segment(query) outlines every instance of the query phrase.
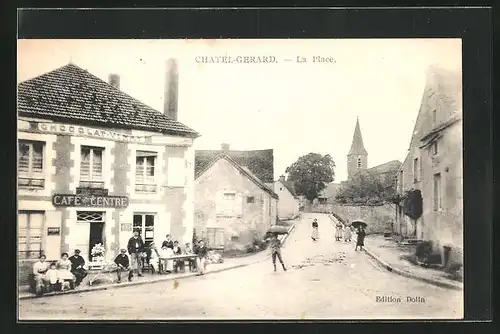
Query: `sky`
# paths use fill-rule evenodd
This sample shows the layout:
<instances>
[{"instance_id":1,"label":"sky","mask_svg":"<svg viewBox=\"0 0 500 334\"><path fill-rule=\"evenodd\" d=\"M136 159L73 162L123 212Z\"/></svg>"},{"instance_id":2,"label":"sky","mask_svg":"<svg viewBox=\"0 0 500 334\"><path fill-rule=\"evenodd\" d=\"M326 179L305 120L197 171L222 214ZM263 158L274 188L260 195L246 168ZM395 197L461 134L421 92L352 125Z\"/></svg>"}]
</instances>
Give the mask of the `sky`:
<instances>
[{"instance_id":1,"label":"sky","mask_svg":"<svg viewBox=\"0 0 500 334\"><path fill-rule=\"evenodd\" d=\"M207 40L18 40L18 83L65 65L71 62L106 81L110 72L120 76L120 89L157 110L162 112L167 58L177 58L179 66L179 87L178 120L202 134L195 142L195 149L220 149L221 143L229 143L234 150L274 149L274 170L275 178L284 173L285 169L301 156L311 152L331 155L336 164L335 183L347 179L347 155L358 116L365 147L368 152L368 168L393 160L404 161L419 108L425 83L425 71L428 66L435 65L454 70L461 70L461 39L313 39L247 40L229 39ZM199 58L223 56L275 56L276 63L198 63ZM313 58L318 56L335 60L328 63L313 62ZM297 58L308 61L298 63Z\"/></svg>"}]
</instances>

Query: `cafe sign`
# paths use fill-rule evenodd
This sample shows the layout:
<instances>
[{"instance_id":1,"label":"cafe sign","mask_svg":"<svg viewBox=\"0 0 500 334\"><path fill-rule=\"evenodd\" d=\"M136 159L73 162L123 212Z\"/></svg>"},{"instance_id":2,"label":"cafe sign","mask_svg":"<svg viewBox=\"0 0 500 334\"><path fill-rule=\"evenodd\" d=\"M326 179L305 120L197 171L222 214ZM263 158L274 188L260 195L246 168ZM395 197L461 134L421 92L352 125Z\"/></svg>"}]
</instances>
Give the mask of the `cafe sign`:
<instances>
[{"instance_id":1,"label":"cafe sign","mask_svg":"<svg viewBox=\"0 0 500 334\"><path fill-rule=\"evenodd\" d=\"M63 135L69 135L89 137L123 142L134 143L147 143L148 140L150 140L150 136L135 136L117 132L106 130L88 127L71 125L58 123L37 123L36 128L39 132L46 133L58 134Z\"/></svg>"},{"instance_id":2,"label":"cafe sign","mask_svg":"<svg viewBox=\"0 0 500 334\"><path fill-rule=\"evenodd\" d=\"M54 194L52 201L53 205L57 207L86 207L109 208L126 208L129 203L128 197L122 196L100 196L84 194Z\"/></svg>"}]
</instances>

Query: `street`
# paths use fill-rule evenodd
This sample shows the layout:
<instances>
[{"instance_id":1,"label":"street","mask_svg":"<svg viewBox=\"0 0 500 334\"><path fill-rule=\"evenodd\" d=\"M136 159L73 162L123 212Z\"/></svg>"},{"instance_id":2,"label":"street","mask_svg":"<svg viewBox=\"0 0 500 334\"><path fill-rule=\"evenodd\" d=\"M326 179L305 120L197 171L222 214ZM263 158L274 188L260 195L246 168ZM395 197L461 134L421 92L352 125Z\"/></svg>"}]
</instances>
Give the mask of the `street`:
<instances>
[{"instance_id":1,"label":"street","mask_svg":"<svg viewBox=\"0 0 500 334\"><path fill-rule=\"evenodd\" d=\"M23 300L19 301L19 320L47 319L60 320L143 320L152 319L165 320L188 319L372 319L461 318L463 314L462 291L449 290L397 275L378 266L363 252L354 252L354 243L336 242L334 238L334 229L329 217L323 214L303 214L281 253L289 271L284 272L278 264L278 272L273 272L271 259L245 267L199 277L192 277L179 280L177 286L171 281L92 292ZM317 243L310 240L312 217L318 218L320 239Z\"/></svg>"}]
</instances>

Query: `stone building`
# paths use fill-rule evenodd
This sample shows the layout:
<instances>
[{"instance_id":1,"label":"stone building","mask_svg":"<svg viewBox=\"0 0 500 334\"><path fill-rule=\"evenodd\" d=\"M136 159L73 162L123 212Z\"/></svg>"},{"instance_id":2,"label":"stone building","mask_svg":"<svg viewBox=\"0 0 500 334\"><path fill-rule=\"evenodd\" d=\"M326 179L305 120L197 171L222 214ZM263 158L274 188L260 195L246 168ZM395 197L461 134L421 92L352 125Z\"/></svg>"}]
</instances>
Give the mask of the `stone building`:
<instances>
[{"instance_id":1,"label":"stone building","mask_svg":"<svg viewBox=\"0 0 500 334\"><path fill-rule=\"evenodd\" d=\"M299 199L296 193L294 183L290 181L285 180L285 176L281 176L278 180L273 183L268 185L279 197L277 214L279 220L288 220L295 219L299 214L299 208L300 206Z\"/></svg>"},{"instance_id":2,"label":"stone building","mask_svg":"<svg viewBox=\"0 0 500 334\"><path fill-rule=\"evenodd\" d=\"M397 190L400 195L404 195L408 190L420 190L422 198L422 216L414 221L404 214L404 201L400 203L396 213L395 231L402 235L419 239L433 241L437 248L443 252L443 261L446 262L451 255L461 258L463 246L463 208L462 137L462 81L461 74L432 66L428 71L426 84L410 144L408 154L397 176Z\"/></svg>"},{"instance_id":3,"label":"stone building","mask_svg":"<svg viewBox=\"0 0 500 334\"><path fill-rule=\"evenodd\" d=\"M161 241L168 232L180 241L191 241L193 228L194 164L193 140L199 136L195 131L177 121L177 108L169 108L169 116L150 107L133 98L119 89L119 76L111 74L109 84L72 63L18 84L18 256L21 264L28 264L38 258L42 252L50 260L57 260L62 252L71 252L78 247L87 262L91 257L90 251L95 243L103 243L106 250L105 257L109 261L125 246L133 231L138 230L148 243L154 240Z\"/></svg>"},{"instance_id":4,"label":"stone building","mask_svg":"<svg viewBox=\"0 0 500 334\"><path fill-rule=\"evenodd\" d=\"M351 147L347 155L347 162L348 180L350 180L357 172L362 170L366 170L368 165L368 153L364 147L362 136L359 123L359 118L357 118L356 124L353 136Z\"/></svg>"},{"instance_id":5,"label":"stone building","mask_svg":"<svg viewBox=\"0 0 500 334\"><path fill-rule=\"evenodd\" d=\"M196 151L196 157L198 168L195 179L195 223L196 234L206 240L210 248L229 250L243 250L252 245L253 241L262 238L269 227L276 223L278 195L261 180L268 175L269 171L260 169L258 163L262 157L261 153L267 154L273 150L257 151L228 151L230 147L226 146L207 163L200 162L214 151L204 151L199 155ZM247 164L243 165L235 160L239 157L241 162L243 155Z\"/></svg>"}]
</instances>

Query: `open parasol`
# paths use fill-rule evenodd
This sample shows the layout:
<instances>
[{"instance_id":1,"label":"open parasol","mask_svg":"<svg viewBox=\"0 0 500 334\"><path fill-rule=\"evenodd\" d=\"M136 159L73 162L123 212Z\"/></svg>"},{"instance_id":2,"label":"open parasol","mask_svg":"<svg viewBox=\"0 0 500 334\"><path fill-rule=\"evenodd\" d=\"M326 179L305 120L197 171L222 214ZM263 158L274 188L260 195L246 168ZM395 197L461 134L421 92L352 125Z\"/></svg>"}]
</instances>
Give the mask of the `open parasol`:
<instances>
[{"instance_id":1,"label":"open parasol","mask_svg":"<svg viewBox=\"0 0 500 334\"><path fill-rule=\"evenodd\" d=\"M367 224L361 220L357 219L359 220L356 220L352 221L351 226L355 227L353 228L357 228L361 227L366 228L367 226Z\"/></svg>"},{"instance_id":2,"label":"open parasol","mask_svg":"<svg viewBox=\"0 0 500 334\"><path fill-rule=\"evenodd\" d=\"M288 228L287 228L283 226L272 226L267 232L267 234L272 234L270 233L279 234L288 234Z\"/></svg>"}]
</instances>

